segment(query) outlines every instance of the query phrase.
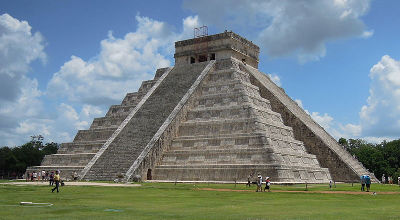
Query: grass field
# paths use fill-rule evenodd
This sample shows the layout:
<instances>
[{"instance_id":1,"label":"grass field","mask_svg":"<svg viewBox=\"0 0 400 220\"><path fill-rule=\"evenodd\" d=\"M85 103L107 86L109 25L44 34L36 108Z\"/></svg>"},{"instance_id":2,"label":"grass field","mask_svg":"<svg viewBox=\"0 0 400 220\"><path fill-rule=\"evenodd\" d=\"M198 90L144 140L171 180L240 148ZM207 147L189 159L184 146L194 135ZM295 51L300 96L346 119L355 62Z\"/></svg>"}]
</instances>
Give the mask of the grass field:
<instances>
[{"instance_id":1,"label":"grass field","mask_svg":"<svg viewBox=\"0 0 400 220\"><path fill-rule=\"evenodd\" d=\"M251 191L243 185L223 184L195 184L144 183L139 187L107 187L85 186L67 186L61 187L61 193L51 193L49 186L4 185L0 184L0 219L143 219L336 219L400 219L400 194L384 194L384 192L400 192L399 186L381 185L376 184L372 185L372 190L377 194L367 193L359 195L347 194L343 192L359 192L359 185L343 184L338 184L336 188L329 190L327 185L308 185L308 191L317 193L288 192L255 193L252 185ZM278 186L273 185L271 190L294 191L305 191L305 185ZM51 207L34 207L18 205L22 201L42 203L53 203ZM236 190L234 191L204 191L203 188ZM322 191L338 191L339 193L332 194L318 193Z\"/></svg>"}]
</instances>

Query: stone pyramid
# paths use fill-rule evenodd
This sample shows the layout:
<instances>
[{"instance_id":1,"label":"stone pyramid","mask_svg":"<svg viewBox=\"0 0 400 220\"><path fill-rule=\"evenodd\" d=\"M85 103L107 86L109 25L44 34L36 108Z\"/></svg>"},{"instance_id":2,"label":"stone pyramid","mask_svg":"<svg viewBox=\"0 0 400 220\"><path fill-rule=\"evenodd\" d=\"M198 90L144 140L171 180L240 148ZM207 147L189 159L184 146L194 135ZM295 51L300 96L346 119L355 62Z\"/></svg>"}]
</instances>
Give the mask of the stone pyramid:
<instances>
[{"instance_id":1,"label":"stone pyramid","mask_svg":"<svg viewBox=\"0 0 400 220\"><path fill-rule=\"evenodd\" d=\"M40 166L28 170L61 170L65 177L74 172L78 172L81 179L94 180L112 180L122 175L127 182L138 176L145 180L172 181L246 181L248 175L260 173L264 176L269 175L274 182L291 183L303 182L314 183L325 183L332 179L336 181L358 181L360 175L369 174L377 181L366 169L341 146L279 87L270 80L267 75L258 71L258 61L259 47L233 32L225 32L219 34L176 42L175 67L156 70L155 79L143 82L138 92L128 93L120 105L111 106L105 117L95 119L89 129L78 131L73 143L64 143L56 154L46 156Z\"/></svg>"}]
</instances>

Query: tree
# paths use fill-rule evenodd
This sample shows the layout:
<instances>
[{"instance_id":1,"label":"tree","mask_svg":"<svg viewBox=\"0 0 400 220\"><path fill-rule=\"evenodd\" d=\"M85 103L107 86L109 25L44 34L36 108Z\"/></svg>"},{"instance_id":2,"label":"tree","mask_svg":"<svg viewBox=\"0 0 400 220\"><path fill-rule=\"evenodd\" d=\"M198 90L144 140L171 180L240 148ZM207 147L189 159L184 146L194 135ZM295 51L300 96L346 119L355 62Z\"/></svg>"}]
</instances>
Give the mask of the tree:
<instances>
[{"instance_id":1,"label":"tree","mask_svg":"<svg viewBox=\"0 0 400 220\"><path fill-rule=\"evenodd\" d=\"M21 176L25 171L28 166L36 166L40 165L45 155L51 154L55 154L59 148L58 144L53 142L43 145L43 137L40 135L36 136L33 136L31 141L22 145L13 148L5 147L0 148L0 176L10 177L11 174L14 173L18 176Z\"/></svg>"},{"instance_id":2,"label":"tree","mask_svg":"<svg viewBox=\"0 0 400 220\"><path fill-rule=\"evenodd\" d=\"M338 143L347 149L351 154L356 156L359 161L369 170L375 174L378 178L384 174L387 176L392 176L395 182L397 178L400 174L400 140L396 140L388 142L384 141L379 144L374 144L368 143L361 139L351 139L347 140L344 138L339 138Z\"/></svg>"}]
</instances>

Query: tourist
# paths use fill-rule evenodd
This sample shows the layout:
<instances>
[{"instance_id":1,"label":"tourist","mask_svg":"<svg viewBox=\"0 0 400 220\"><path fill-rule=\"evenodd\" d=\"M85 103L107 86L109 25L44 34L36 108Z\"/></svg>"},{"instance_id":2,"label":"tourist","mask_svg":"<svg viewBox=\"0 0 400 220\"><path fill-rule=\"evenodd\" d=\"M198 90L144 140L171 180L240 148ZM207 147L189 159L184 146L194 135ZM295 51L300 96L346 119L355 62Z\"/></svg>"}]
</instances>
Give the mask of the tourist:
<instances>
[{"instance_id":1,"label":"tourist","mask_svg":"<svg viewBox=\"0 0 400 220\"><path fill-rule=\"evenodd\" d=\"M257 179L257 188L256 192L262 192L262 177L260 173L259 172Z\"/></svg>"},{"instance_id":2,"label":"tourist","mask_svg":"<svg viewBox=\"0 0 400 220\"><path fill-rule=\"evenodd\" d=\"M57 190L57 194L59 191L60 177L59 173L57 170L56 173L54 176L55 186L51 191L54 192L54 190Z\"/></svg>"},{"instance_id":3,"label":"tourist","mask_svg":"<svg viewBox=\"0 0 400 220\"><path fill-rule=\"evenodd\" d=\"M266 177L265 179L266 185L264 189L264 193L267 188L268 192L270 192L270 181L269 177Z\"/></svg>"},{"instance_id":4,"label":"tourist","mask_svg":"<svg viewBox=\"0 0 400 220\"><path fill-rule=\"evenodd\" d=\"M33 171L32 177L33 181L36 181L37 177L37 175L36 171Z\"/></svg>"},{"instance_id":5,"label":"tourist","mask_svg":"<svg viewBox=\"0 0 400 220\"><path fill-rule=\"evenodd\" d=\"M371 183L371 180L369 175L365 175L365 182L367 190L367 192L369 192Z\"/></svg>"},{"instance_id":6,"label":"tourist","mask_svg":"<svg viewBox=\"0 0 400 220\"><path fill-rule=\"evenodd\" d=\"M42 182L46 180L46 173L43 169L41 172Z\"/></svg>"},{"instance_id":7,"label":"tourist","mask_svg":"<svg viewBox=\"0 0 400 220\"><path fill-rule=\"evenodd\" d=\"M363 175L360 177L361 187L361 191L365 191L365 175Z\"/></svg>"},{"instance_id":8,"label":"tourist","mask_svg":"<svg viewBox=\"0 0 400 220\"><path fill-rule=\"evenodd\" d=\"M52 171L49 177L49 185L52 186L54 182L54 172Z\"/></svg>"},{"instance_id":9,"label":"tourist","mask_svg":"<svg viewBox=\"0 0 400 220\"><path fill-rule=\"evenodd\" d=\"M251 185L251 180L252 174L249 174L248 179L247 177L248 182L247 182L246 186L250 187Z\"/></svg>"}]
</instances>

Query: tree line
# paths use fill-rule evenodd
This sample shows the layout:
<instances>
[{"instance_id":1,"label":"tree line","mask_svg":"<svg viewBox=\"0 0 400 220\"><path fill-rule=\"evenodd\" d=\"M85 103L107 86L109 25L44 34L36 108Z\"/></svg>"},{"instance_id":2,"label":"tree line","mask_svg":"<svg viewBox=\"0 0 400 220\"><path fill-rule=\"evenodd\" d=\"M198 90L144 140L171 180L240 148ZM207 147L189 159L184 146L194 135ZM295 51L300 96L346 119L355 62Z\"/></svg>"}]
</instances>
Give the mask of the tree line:
<instances>
[{"instance_id":1,"label":"tree line","mask_svg":"<svg viewBox=\"0 0 400 220\"><path fill-rule=\"evenodd\" d=\"M41 162L45 155L51 154L55 154L59 148L59 144L53 142L44 144L43 141L43 137L39 136L33 136L31 141L24 144L20 146L13 147L11 148L7 146L0 148L0 179L11 178L21 178L25 172L27 167L32 166L37 166L41 164Z\"/></svg>"},{"instance_id":2,"label":"tree line","mask_svg":"<svg viewBox=\"0 0 400 220\"><path fill-rule=\"evenodd\" d=\"M390 176L392 177L395 183L397 183L397 179L400 175L400 139L387 142L388 141L384 141L378 144L369 143L364 140L360 139L350 139L340 138L338 142L349 152L353 155L371 172L380 180L384 173L386 178Z\"/></svg>"},{"instance_id":3,"label":"tree line","mask_svg":"<svg viewBox=\"0 0 400 220\"><path fill-rule=\"evenodd\" d=\"M378 144L369 143L361 139L350 139L340 138L338 142L342 146L359 160L370 172L374 173L377 178L381 180L383 173L387 177L391 176L396 183L400 173L400 140L384 141ZM45 155L51 154L55 154L59 148L59 144L53 142L44 144L42 136L32 136L32 141L26 143L20 146L11 148L6 146L0 148L0 178L11 178L22 177L28 166L37 166L41 164L41 162Z\"/></svg>"}]
</instances>

